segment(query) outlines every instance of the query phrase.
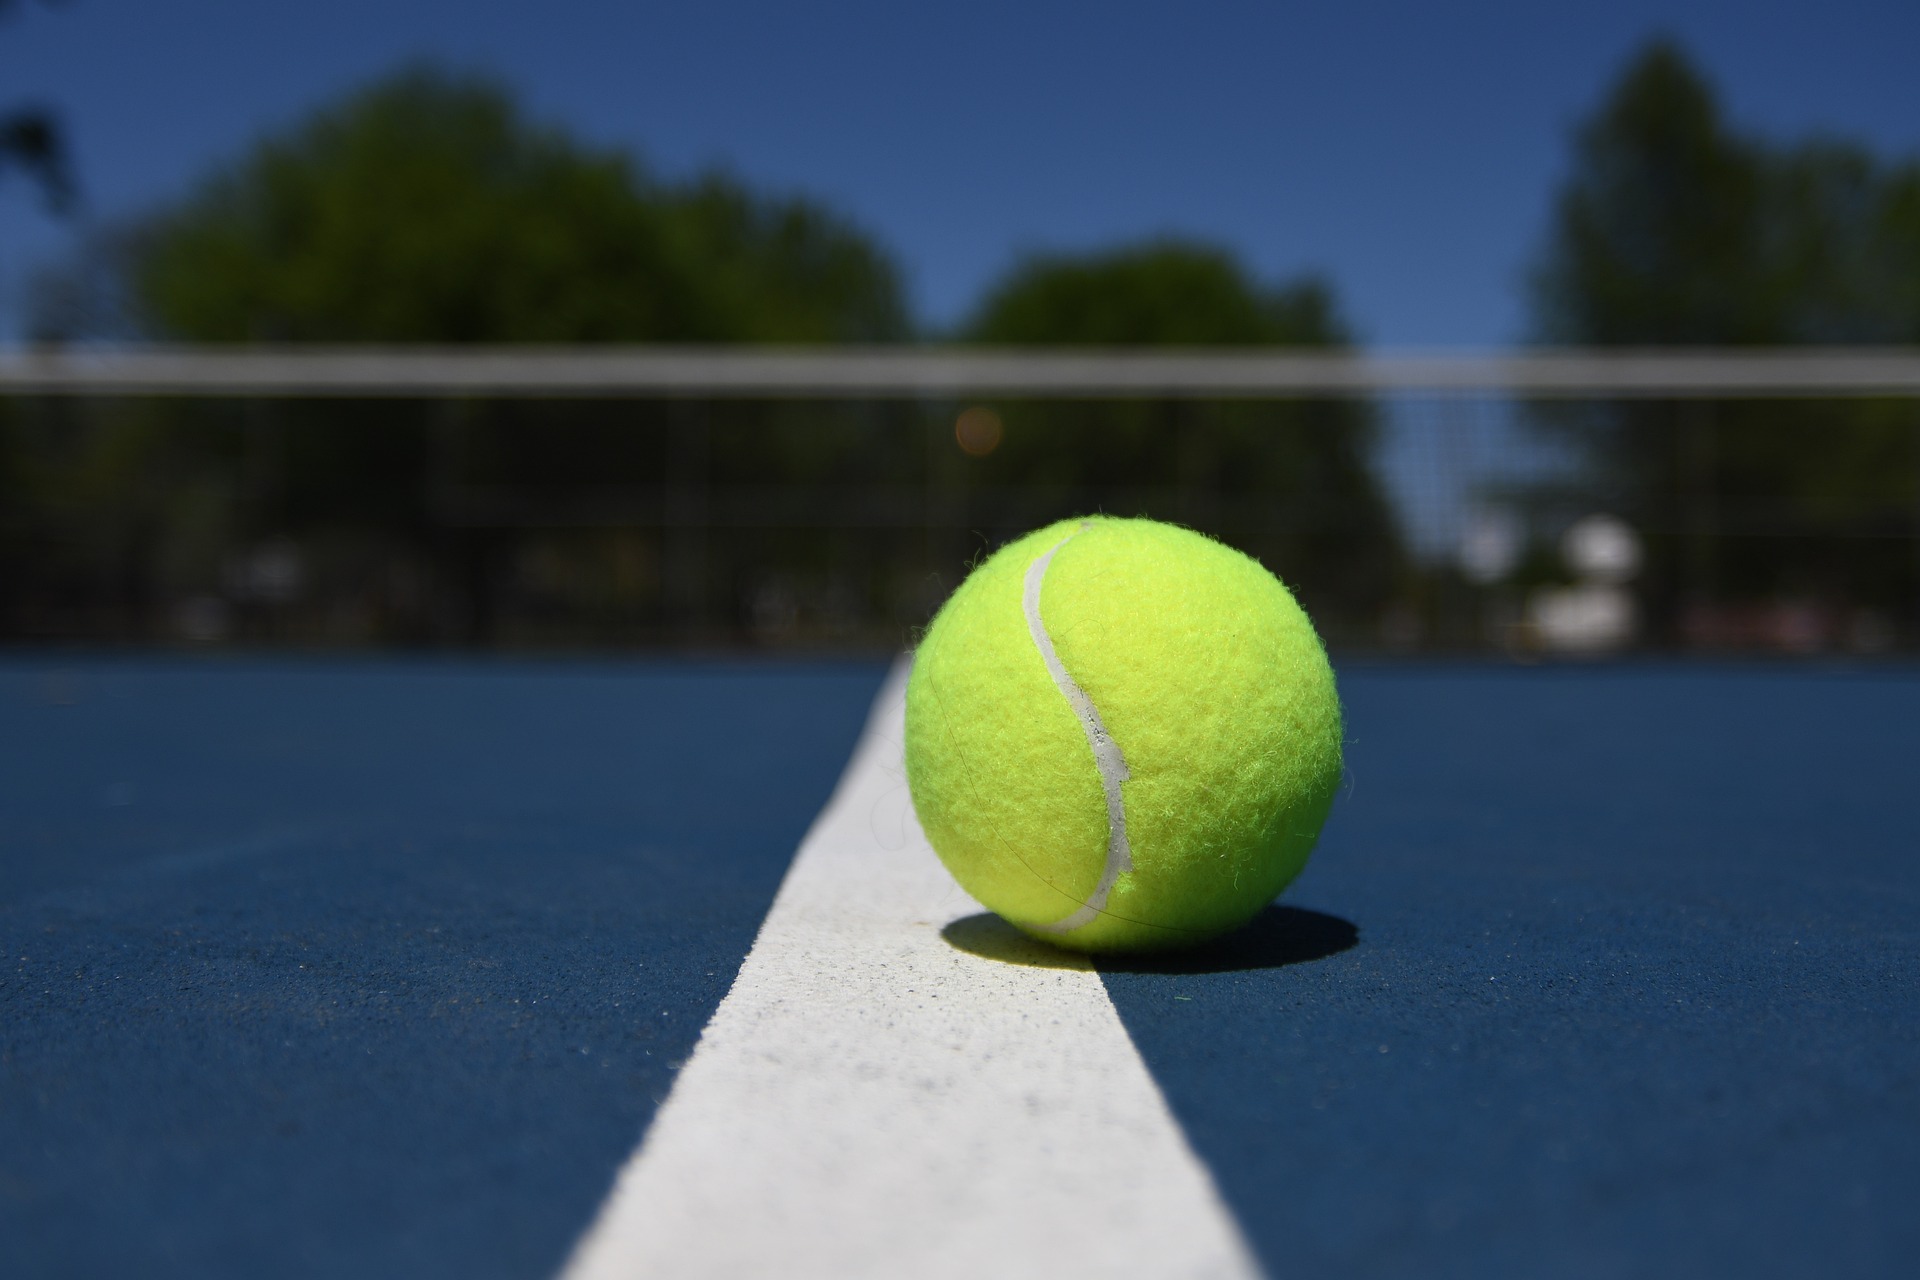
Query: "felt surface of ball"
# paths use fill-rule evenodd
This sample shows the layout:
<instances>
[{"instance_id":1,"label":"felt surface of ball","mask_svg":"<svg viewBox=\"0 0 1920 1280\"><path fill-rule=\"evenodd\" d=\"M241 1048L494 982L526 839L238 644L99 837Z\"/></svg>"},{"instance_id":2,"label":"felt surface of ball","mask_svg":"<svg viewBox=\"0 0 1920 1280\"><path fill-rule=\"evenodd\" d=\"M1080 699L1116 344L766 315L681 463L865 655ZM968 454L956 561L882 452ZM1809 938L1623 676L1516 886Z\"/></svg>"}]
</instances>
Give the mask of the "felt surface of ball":
<instances>
[{"instance_id":1,"label":"felt surface of ball","mask_svg":"<svg viewBox=\"0 0 1920 1280\"><path fill-rule=\"evenodd\" d=\"M1313 848L1341 778L1342 718L1331 668L1312 624L1284 586L1256 561L1197 532L1148 520L1092 517L1060 522L1015 540L978 566L939 611L915 653L906 694L906 767L915 811L935 851L968 894L1027 933L1079 951L1148 950L1193 944L1243 925L1300 872Z\"/></svg>"}]
</instances>

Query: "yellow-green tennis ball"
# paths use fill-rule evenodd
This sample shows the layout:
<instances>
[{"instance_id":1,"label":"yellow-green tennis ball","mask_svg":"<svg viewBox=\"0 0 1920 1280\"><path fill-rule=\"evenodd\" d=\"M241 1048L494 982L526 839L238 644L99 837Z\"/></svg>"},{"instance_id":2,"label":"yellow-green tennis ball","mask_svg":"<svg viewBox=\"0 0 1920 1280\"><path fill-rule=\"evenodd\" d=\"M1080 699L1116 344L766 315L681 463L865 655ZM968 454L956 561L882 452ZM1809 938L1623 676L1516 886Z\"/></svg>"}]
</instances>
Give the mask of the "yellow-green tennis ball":
<instances>
[{"instance_id":1,"label":"yellow-green tennis ball","mask_svg":"<svg viewBox=\"0 0 1920 1280\"><path fill-rule=\"evenodd\" d=\"M1062 521L1012 542L976 568L940 610L915 654L906 694L906 767L915 809L932 846L965 890L1023 931L1085 951L1154 949L1200 942L1244 924L1298 874L1312 850L1341 778L1342 725L1333 674L1312 624L1285 587L1256 561L1196 532L1148 520L1091 518Z\"/></svg>"}]
</instances>

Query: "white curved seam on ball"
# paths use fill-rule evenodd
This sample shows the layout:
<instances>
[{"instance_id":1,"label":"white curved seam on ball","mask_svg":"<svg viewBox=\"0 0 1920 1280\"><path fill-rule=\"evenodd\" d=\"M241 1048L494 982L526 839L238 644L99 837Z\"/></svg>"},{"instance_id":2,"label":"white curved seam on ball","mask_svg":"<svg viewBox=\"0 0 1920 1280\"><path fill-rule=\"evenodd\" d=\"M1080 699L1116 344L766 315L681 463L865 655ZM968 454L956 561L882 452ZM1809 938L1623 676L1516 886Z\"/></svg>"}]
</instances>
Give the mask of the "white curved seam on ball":
<instances>
[{"instance_id":1,"label":"white curved seam on ball","mask_svg":"<svg viewBox=\"0 0 1920 1280\"><path fill-rule=\"evenodd\" d=\"M1092 526L1085 521L1029 564L1024 581L1023 607L1031 637L1049 673L1076 716L1092 750L1103 789L1109 822L1109 840L1103 872L1093 891L1077 909L1062 920L1036 927L1047 932L1066 933L1088 924L1101 914L1120 874L1133 869L1120 784L1131 777L1122 751L1108 732L1091 699L1064 668L1042 618L1040 604L1042 583L1055 554L1080 532Z\"/></svg>"}]
</instances>

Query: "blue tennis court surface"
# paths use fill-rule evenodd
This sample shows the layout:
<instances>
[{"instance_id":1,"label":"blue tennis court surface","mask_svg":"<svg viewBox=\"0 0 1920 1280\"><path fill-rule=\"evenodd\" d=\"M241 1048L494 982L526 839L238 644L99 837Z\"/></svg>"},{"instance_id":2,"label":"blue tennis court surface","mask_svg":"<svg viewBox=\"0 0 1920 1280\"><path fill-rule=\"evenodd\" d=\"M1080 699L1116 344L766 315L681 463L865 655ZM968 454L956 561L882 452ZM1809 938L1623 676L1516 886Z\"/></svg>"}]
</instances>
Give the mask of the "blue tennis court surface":
<instances>
[{"instance_id":1,"label":"blue tennis court surface","mask_svg":"<svg viewBox=\"0 0 1920 1280\"><path fill-rule=\"evenodd\" d=\"M1285 899L1353 922L1359 944L1315 962L1209 973L1110 973L1105 980L1135 1040L1274 1276L1889 1276L1911 1274L1920 1234L1920 679L1899 675L1629 667L1580 671L1362 669L1346 673L1350 786L1311 865ZM1225 963L1263 964L1257 947Z\"/></svg>"},{"instance_id":2,"label":"blue tennis court surface","mask_svg":"<svg viewBox=\"0 0 1920 1280\"><path fill-rule=\"evenodd\" d=\"M558 1269L726 988L806 827L833 787L883 672L881 668L96 662L58 670L16 662L0 682L4 1059L0 1061L0 1275L353 1276L544 1276Z\"/></svg>"},{"instance_id":3,"label":"blue tennis court surface","mask_svg":"<svg viewBox=\"0 0 1920 1280\"><path fill-rule=\"evenodd\" d=\"M832 793L886 672L878 664L46 661L16 656L0 673L0 1275L549 1276L561 1269L740 967L803 833ZM1354 667L1345 671L1351 781L1309 872L1249 935L1193 958L1104 966L1103 981L1133 1043L1260 1263L1274 1276L1903 1275L1920 1251L1920 841L1920 674L1694 667L1517 669Z\"/></svg>"}]
</instances>

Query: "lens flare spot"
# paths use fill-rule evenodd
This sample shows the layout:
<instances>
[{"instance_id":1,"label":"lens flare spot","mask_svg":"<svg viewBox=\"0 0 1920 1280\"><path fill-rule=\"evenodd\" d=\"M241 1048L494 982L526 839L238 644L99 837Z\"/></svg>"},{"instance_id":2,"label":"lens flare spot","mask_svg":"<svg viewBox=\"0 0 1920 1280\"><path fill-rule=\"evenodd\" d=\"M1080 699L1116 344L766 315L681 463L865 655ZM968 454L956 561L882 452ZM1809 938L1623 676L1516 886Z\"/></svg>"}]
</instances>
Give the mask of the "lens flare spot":
<instances>
[{"instance_id":1,"label":"lens flare spot","mask_svg":"<svg viewBox=\"0 0 1920 1280\"><path fill-rule=\"evenodd\" d=\"M964 410L958 417L955 424L955 438L960 448L969 455L977 458L989 455L999 446L1005 431L1000 417L993 409L977 406Z\"/></svg>"}]
</instances>

